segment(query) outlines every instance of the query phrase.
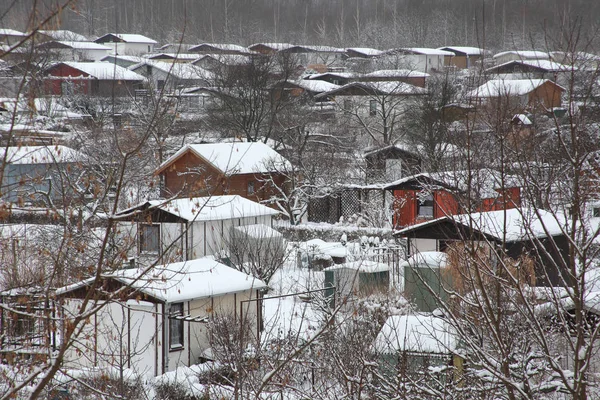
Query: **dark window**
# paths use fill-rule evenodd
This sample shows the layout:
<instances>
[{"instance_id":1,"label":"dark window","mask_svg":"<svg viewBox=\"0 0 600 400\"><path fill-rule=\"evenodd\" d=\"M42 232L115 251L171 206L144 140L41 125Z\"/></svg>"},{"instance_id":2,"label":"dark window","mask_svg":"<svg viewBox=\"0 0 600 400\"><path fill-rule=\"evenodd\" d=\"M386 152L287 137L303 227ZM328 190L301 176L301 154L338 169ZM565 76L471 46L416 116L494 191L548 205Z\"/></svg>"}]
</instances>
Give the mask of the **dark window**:
<instances>
[{"instance_id":1,"label":"dark window","mask_svg":"<svg viewBox=\"0 0 600 400\"><path fill-rule=\"evenodd\" d=\"M183 317L183 303L174 303L170 305L169 314L169 344L171 350L177 350L183 348L184 344L184 333L183 320L175 317Z\"/></svg>"},{"instance_id":2,"label":"dark window","mask_svg":"<svg viewBox=\"0 0 600 400\"><path fill-rule=\"evenodd\" d=\"M594 209L593 207L593 217L600 217L600 209L599 207L595 207Z\"/></svg>"},{"instance_id":3,"label":"dark window","mask_svg":"<svg viewBox=\"0 0 600 400\"><path fill-rule=\"evenodd\" d=\"M343 103L343 107L345 111L351 111L352 109L352 101L348 99L345 99Z\"/></svg>"},{"instance_id":4,"label":"dark window","mask_svg":"<svg viewBox=\"0 0 600 400\"><path fill-rule=\"evenodd\" d=\"M370 100L369 107L369 112L370 116L376 116L377 114L377 101L375 100Z\"/></svg>"},{"instance_id":5,"label":"dark window","mask_svg":"<svg viewBox=\"0 0 600 400\"><path fill-rule=\"evenodd\" d=\"M159 253L160 247L160 225L141 224L139 227L139 246L140 252L145 253Z\"/></svg>"},{"instance_id":6,"label":"dark window","mask_svg":"<svg viewBox=\"0 0 600 400\"><path fill-rule=\"evenodd\" d=\"M253 181L249 181L247 185L247 194L250 195L254 194L255 192L255 182Z\"/></svg>"},{"instance_id":7,"label":"dark window","mask_svg":"<svg viewBox=\"0 0 600 400\"><path fill-rule=\"evenodd\" d=\"M419 217L429 218L433 218L434 212L434 200L432 194L428 194L425 196L420 196L418 200L418 209L417 213Z\"/></svg>"}]
</instances>

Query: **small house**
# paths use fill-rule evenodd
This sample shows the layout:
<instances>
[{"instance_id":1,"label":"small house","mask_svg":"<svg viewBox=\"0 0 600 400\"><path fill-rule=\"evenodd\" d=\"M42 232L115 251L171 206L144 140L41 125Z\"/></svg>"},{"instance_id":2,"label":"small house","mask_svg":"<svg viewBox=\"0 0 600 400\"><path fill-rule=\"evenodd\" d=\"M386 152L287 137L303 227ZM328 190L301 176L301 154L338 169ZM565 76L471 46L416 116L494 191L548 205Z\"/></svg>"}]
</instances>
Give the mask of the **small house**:
<instances>
[{"instance_id":1,"label":"small house","mask_svg":"<svg viewBox=\"0 0 600 400\"><path fill-rule=\"evenodd\" d=\"M525 256L523 263L533 263L531 272L524 267L522 272L533 275L524 277L524 281L532 286L568 286L571 281L569 274L570 268L568 264L569 242L562 228L562 222L552 213L542 210L532 210L524 207L466 214L448 215L399 230L394 234L408 239L408 250L410 255L432 251L447 252L467 243L481 250L480 258L496 259L499 251L514 261Z\"/></svg>"},{"instance_id":2,"label":"small house","mask_svg":"<svg viewBox=\"0 0 600 400\"><path fill-rule=\"evenodd\" d=\"M455 55L452 52L430 48L399 48L393 49L387 51L378 58L379 63L387 69L406 69L418 71L426 73L443 71L446 57Z\"/></svg>"},{"instance_id":3,"label":"small house","mask_svg":"<svg viewBox=\"0 0 600 400\"><path fill-rule=\"evenodd\" d=\"M57 61L99 61L108 55L111 48L94 42L64 41L48 41L39 45L38 49L49 52L54 56L53 59Z\"/></svg>"},{"instance_id":4,"label":"small house","mask_svg":"<svg viewBox=\"0 0 600 400\"><path fill-rule=\"evenodd\" d=\"M151 200L119 212L115 217L117 221L116 232L126 256L133 263L147 264L159 260L163 263L190 260L209 255L222 255L227 253L233 243L233 231L235 227L254 225L272 226L272 219L279 213L270 208L236 195L230 195L166 200ZM275 236L271 233L266 239Z\"/></svg>"},{"instance_id":5,"label":"small house","mask_svg":"<svg viewBox=\"0 0 600 400\"><path fill-rule=\"evenodd\" d=\"M355 80L359 77L359 74L354 73L350 72L327 72L319 74L313 74L308 76L308 79L313 80L324 81L336 85L344 85L351 82Z\"/></svg>"},{"instance_id":6,"label":"small house","mask_svg":"<svg viewBox=\"0 0 600 400\"><path fill-rule=\"evenodd\" d=\"M389 289L390 279L390 267L386 264L368 260L358 260L328 267L324 269L325 275L325 296L330 298L330 305L333 307L349 298L354 296L365 297L375 293L387 293Z\"/></svg>"},{"instance_id":7,"label":"small house","mask_svg":"<svg viewBox=\"0 0 600 400\"><path fill-rule=\"evenodd\" d=\"M308 100L314 99L316 95L334 90L339 88L339 86L323 80L301 79L302 80L284 81L277 82L271 86L271 96L275 101L283 99L298 98L304 97ZM320 98L319 100L323 101L327 99Z\"/></svg>"},{"instance_id":8,"label":"small house","mask_svg":"<svg viewBox=\"0 0 600 400\"><path fill-rule=\"evenodd\" d=\"M383 54L384 51L372 48L362 48L355 47L351 48L345 48L346 54L346 58L370 58L377 57Z\"/></svg>"},{"instance_id":9,"label":"small house","mask_svg":"<svg viewBox=\"0 0 600 400\"><path fill-rule=\"evenodd\" d=\"M315 70L321 73L327 72L329 66L340 64L345 53L344 49L329 46L295 45L294 46L279 50L278 54L288 54L293 56L298 64Z\"/></svg>"},{"instance_id":10,"label":"small house","mask_svg":"<svg viewBox=\"0 0 600 400\"><path fill-rule=\"evenodd\" d=\"M367 82L404 82L418 87L425 88L426 86L426 80L430 75L426 73L418 71L405 69L395 69L391 70L379 70L358 76L356 81Z\"/></svg>"},{"instance_id":11,"label":"small house","mask_svg":"<svg viewBox=\"0 0 600 400\"><path fill-rule=\"evenodd\" d=\"M145 81L144 77L132 71L114 64L103 62L61 62L51 66L45 70L45 75L43 83L44 92L49 95L61 96L76 95L84 95L105 97L110 96L133 96L135 89L141 87Z\"/></svg>"},{"instance_id":12,"label":"small house","mask_svg":"<svg viewBox=\"0 0 600 400\"><path fill-rule=\"evenodd\" d=\"M129 369L143 376L157 376L176 369L181 366L190 366L200 362L211 345L211 334L207 328L207 322L218 317L229 317L237 324L248 328L248 341L255 340L262 326L262 316L261 291L267 287L264 282L220 263L211 258L206 257L195 260L156 266L147 270L134 268L104 274L96 281L89 279L58 289L56 293L58 307L57 312L64 321L68 321L78 313L82 300L91 294L101 308L90 318L84 322L79 337L67 351L64 362L70 368L113 368L117 359L120 367ZM66 335L67 326L59 326L58 330L62 336Z\"/></svg>"},{"instance_id":13,"label":"small house","mask_svg":"<svg viewBox=\"0 0 600 400\"><path fill-rule=\"evenodd\" d=\"M361 118L366 117L376 117L383 112L390 121L408 108L416 97L426 94L426 89L402 82L389 82L352 82L335 89L315 95L315 99L318 101L322 99L332 99L336 104L340 112L346 114L350 113Z\"/></svg>"},{"instance_id":14,"label":"small house","mask_svg":"<svg viewBox=\"0 0 600 400\"><path fill-rule=\"evenodd\" d=\"M417 314L415 315L397 315L389 317L384 324L376 338L373 347L374 353L379 356L379 367L382 373L391 377L396 377L400 371L413 375L418 375L423 380L423 373L429 371L431 367L449 367L453 366L460 369L462 365L462 360L457 353L459 342L458 337L450 323L443 319L429 314Z\"/></svg>"},{"instance_id":15,"label":"small house","mask_svg":"<svg viewBox=\"0 0 600 400\"><path fill-rule=\"evenodd\" d=\"M548 111L561 106L561 98L566 89L551 80L545 79L499 79L495 80L490 80L466 95L478 104L487 105L491 107L496 107L501 104L507 104L513 107L515 112L521 112L525 110L536 111Z\"/></svg>"},{"instance_id":16,"label":"small house","mask_svg":"<svg viewBox=\"0 0 600 400\"><path fill-rule=\"evenodd\" d=\"M232 73L236 71L241 71L246 68L250 68L252 65L252 57L247 55L233 54L196 54L196 58L192 63L192 64L207 70L220 72L224 70Z\"/></svg>"},{"instance_id":17,"label":"small house","mask_svg":"<svg viewBox=\"0 0 600 400\"><path fill-rule=\"evenodd\" d=\"M490 74L502 76L505 79L549 79L557 83L559 76L563 82L566 75L572 71L572 67L547 60L513 60L487 69L486 72Z\"/></svg>"},{"instance_id":18,"label":"small house","mask_svg":"<svg viewBox=\"0 0 600 400\"><path fill-rule=\"evenodd\" d=\"M472 171L451 171L435 173L421 173L399 179L384 186L384 189L392 192L394 197L394 204L393 227L400 228L445 216L462 213L466 203L463 199L466 194L471 196L471 206L480 211L489 211L515 207L520 205L521 199L520 185L516 178L509 176L502 177L497 171L489 169L483 169Z\"/></svg>"},{"instance_id":19,"label":"small house","mask_svg":"<svg viewBox=\"0 0 600 400\"><path fill-rule=\"evenodd\" d=\"M214 74L192 64L167 62L163 61L146 60L136 65L128 67L131 71L143 76L147 79L152 88L159 90L163 89L171 91L187 87L208 86Z\"/></svg>"},{"instance_id":20,"label":"small house","mask_svg":"<svg viewBox=\"0 0 600 400\"><path fill-rule=\"evenodd\" d=\"M2 28L0 31L0 43L10 46L13 46L20 42L20 41L25 39L27 35L25 33L12 29Z\"/></svg>"},{"instance_id":21,"label":"small house","mask_svg":"<svg viewBox=\"0 0 600 400\"><path fill-rule=\"evenodd\" d=\"M421 171L421 158L417 151L404 144L399 143L387 146L380 148L367 150L364 154L364 158L366 162L366 172L367 178L371 183L378 182L388 182L397 180L405 176L411 176L417 174Z\"/></svg>"},{"instance_id":22,"label":"small house","mask_svg":"<svg viewBox=\"0 0 600 400\"><path fill-rule=\"evenodd\" d=\"M140 63L147 60L145 57L138 56L124 55L120 55L110 54L99 60L110 63L115 64L124 68L129 68L129 67Z\"/></svg>"},{"instance_id":23,"label":"small house","mask_svg":"<svg viewBox=\"0 0 600 400\"><path fill-rule=\"evenodd\" d=\"M527 50L512 50L498 53L493 56L494 62L499 65L512 61L539 60L549 60L550 57L548 53L543 51Z\"/></svg>"},{"instance_id":24,"label":"small house","mask_svg":"<svg viewBox=\"0 0 600 400\"><path fill-rule=\"evenodd\" d=\"M77 191L76 182L71 181L81 170L87 157L77 151L62 145L52 145L50 146L11 146L0 149L0 159L7 160L3 170L2 183L2 200L13 203L28 204L42 203L50 199L56 202L69 202Z\"/></svg>"},{"instance_id":25,"label":"small house","mask_svg":"<svg viewBox=\"0 0 600 400\"><path fill-rule=\"evenodd\" d=\"M274 54L280 51L289 49L295 46L293 44L285 43L256 43L248 46L249 51L250 50L261 54L268 55Z\"/></svg>"},{"instance_id":26,"label":"small house","mask_svg":"<svg viewBox=\"0 0 600 400\"><path fill-rule=\"evenodd\" d=\"M155 45L159 42L140 34L126 34L108 33L95 40L95 42L110 47L115 55L135 55L139 56L145 54L153 52Z\"/></svg>"},{"instance_id":27,"label":"small house","mask_svg":"<svg viewBox=\"0 0 600 400\"><path fill-rule=\"evenodd\" d=\"M80 42L88 42L89 40L86 36L69 30L38 30L35 35L37 42L54 41Z\"/></svg>"},{"instance_id":28,"label":"small house","mask_svg":"<svg viewBox=\"0 0 600 400\"><path fill-rule=\"evenodd\" d=\"M199 55L195 53L157 53L159 54L148 56L147 58L148 60L169 62L176 63L188 63L198 59Z\"/></svg>"},{"instance_id":29,"label":"small house","mask_svg":"<svg viewBox=\"0 0 600 400\"><path fill-rule=\"evenodd\" d=\"M452 66L461 69L472 68L476 62L482 61L486 54L486 50L475 47L457 46L438 47L438 49L452 53L452 55L446 55L444 58L444 66Z\"/></svg>"},{"instance_id":30,"label":"small house","mask_svg":"<svg viewBox=\"0 0 600 400\"><path fill-rule=\"evenodd\" d=\"M251 55L255 54L253 51L246 47L238 45L232 44L210 43L203 43L189 48L188 52L191 53L209 54L232 55Z\"/></svg>"},{"instance_id":31,"label":"small house","mask_svg":"<svg viewBox=\"0 0 600 400\"><path fill-rule=\"evenodd\" d=\"M266 144L259 142L233 142L231 143L197 144L190 144L183 147L160 166L155 173L162 178L164 196L176 196L180 197L191 196L222 195L227 194L240 196L257 202L267 202L281 190L286 190L287 175L293 171L290 163Z\"/></svg>"},{"instance_id":32,"label":"small house","mask_svg":"<svg viewBox=\"0 0 600 400\"><path fill-rule=\"evenodd\" d=\"M418 311L425 312L432 312L441 306L440 302L446 302L449 297L448 292L452 289L451 275L447 267L447 256L444 252L430 251L424 251L420 252L416 252L400 265L403 275L404 296L415 306Z\"/></svg>"}]
</instances>

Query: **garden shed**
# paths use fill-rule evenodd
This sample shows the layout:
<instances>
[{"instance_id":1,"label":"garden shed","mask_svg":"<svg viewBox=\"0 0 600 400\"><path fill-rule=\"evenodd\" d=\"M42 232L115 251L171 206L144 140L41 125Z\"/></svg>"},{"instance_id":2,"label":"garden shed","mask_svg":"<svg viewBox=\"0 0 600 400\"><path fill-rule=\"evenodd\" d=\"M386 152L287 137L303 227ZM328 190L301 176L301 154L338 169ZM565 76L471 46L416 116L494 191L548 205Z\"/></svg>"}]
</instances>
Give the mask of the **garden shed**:
<instances>
[{"instance_id":1,"label":"garden shed","mask_svg":"<svg viewBox=\"0 0 600 400\"><path fill-rule=\"evenodd\" d=\"M440 306L440 300L445 302L448 296L447 291L450 285L450 274L446 272L447 260L447 255L442 252L429 251L431 252L418 252L400 265L400 269L404 271L404 285L405 297L417 306L417 310L425 312L431 312Z\"/></svg>"},{"instance_id":2,"label":"garden shed","mask_svg":"<svg viewBox=\"0 0 600 400\"><path fill-rule=\"evenodd\" d=\"M334 308L337 299L343 299L353 295L366 296L378 292L387 292L389 288L390 274L390 268L387 264L366 260L359 260L329 267L324 270L325 274L325 295L331 299L330 304Z\"/></svg>"}]
</instances>

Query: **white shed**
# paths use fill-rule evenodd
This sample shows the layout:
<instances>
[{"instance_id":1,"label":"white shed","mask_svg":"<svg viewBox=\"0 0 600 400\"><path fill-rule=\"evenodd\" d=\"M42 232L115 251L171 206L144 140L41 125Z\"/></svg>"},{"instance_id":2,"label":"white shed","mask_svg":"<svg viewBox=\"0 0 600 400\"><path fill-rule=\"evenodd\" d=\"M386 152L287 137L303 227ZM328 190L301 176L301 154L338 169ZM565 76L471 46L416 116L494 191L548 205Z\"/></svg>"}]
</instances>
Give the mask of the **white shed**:
<instances>
[{"instance_id":1,"label":"white shed","mask_svg":"<svg viewBox=\"0 0 600 400\"><path fill-rule=\"evenodd\" d=\"M169 200L151 200L118 213L117 235L120 239L120 245L128 247L127 255L131 259L135 259L142 264L160 259L164 263L194 259L213 254L227 252L231 237L233 227L261 224L271 228L273 217L280 214L275 210L237 195L203 197Z\"/></svg>"},{"instance_id":2,"label":"white shed","mask_svg":"<svg viewBox=\"0 0 600 400\"><path fill-rule=\"evenodd\" d=\"M126 368L147 376L156 376L175 369L180 366L197 364L211 344L206 322L217 316L229 316L237 323L249 324L249 339L261 329L262 305L260 301L247 301L258 299L266 284L260 280L217 262L212 258L206 257L195 260L158 266L148 269L129 269L102 276L95 289L97 293L93 297L97 299L100 311L84 322L83 330L65 356L65 365L69 368ZM91 288L93 278L57 290L58 312L65 324L76 315L83 300ZM65 331L63 326L58 328L60 338L64 338Z\"/></svg>"}]
</instances>

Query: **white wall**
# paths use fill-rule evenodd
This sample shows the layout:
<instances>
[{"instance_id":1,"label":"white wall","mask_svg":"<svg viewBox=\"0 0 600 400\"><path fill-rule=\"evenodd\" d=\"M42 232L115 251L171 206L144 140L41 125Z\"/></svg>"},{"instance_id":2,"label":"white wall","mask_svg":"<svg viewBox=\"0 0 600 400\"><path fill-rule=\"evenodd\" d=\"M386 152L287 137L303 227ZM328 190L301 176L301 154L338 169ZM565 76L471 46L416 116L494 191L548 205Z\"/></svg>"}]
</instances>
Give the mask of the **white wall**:
<instances>
[{"instance_id":1,"label":"white wall","mask_svg":"<svg viewBox=\"0 0 600 400\"><path fill-rule=\"evenodd\" d=\"M118 372L120 368L130 368L140 374L148 376L154 376L157 370L161 373L161 358L157 356L157 336L158 331L158 343L162 342L159 335L162 331L161 318L156 318L160 310L160 305L139 301L131 300L125 303L119 303L113 302L105 305L85 323L84 328L78 339L65 355L65 367L70 368L88 368L97 367ZM70 299L65 301L62 312L69 316L74 314L81 303L80 299Z\"/></svg>"},{"instance_id":2,"label":"white wall","mask_svg":"<svg viewBox=\"0 0 600 400\"><path fill-rule=\"evenodd\" d=\"M422 252L437 251L437 240L435 239L411 238L409 239L410 247L410 252L409 256L411 256Z\"/></svg>"},{"instance_id":3,"label":"white wall","mask_svg":"<svg viewBox=\"0 0 600 400\"><path fill-rule=\"evenodd\" d=\"M162 256L158 263L162 264L200 258L207 255L212 255L219 251L227 249L231 234L231 228L235 226L257 224L264 224L268 226L272 226L271 216L260 216L256 217L236 218L232 220L202 221L191 223L190 228L186 233L186 224L180 223L160 223ZM158 254L139 254L139 240L137 236L137 222L117 222L117 242L120 247L126 249L127 258L136 258L141 265L149 265L157 260ZM167 250L172 243L171 249Z\"/></svg>"},{"instance_id":4,"label":"white wall","mask_svg":"<svg viewBox=\"0 0 600 400\"><path fill-rule=\"evenodd\" d=\"M109 42L105 43L100 43L113 49L110 51L119 55L141 55L149 53L153 51L154 46L153 44L131 43L118 43Z\"/></svg>"}]
</instances>

